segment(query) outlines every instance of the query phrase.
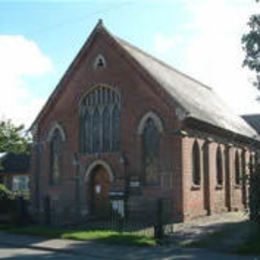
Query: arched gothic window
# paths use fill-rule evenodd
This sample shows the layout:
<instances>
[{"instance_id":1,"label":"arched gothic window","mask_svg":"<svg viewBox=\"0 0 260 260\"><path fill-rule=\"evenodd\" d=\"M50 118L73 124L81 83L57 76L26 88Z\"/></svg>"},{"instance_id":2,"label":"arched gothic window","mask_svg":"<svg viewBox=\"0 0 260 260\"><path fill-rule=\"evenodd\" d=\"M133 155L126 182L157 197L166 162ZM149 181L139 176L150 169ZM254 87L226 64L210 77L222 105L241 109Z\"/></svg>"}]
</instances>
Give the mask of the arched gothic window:
<instances>
[{"instance_id":1,"label":"arched gothic window","mask_svg":"<svg viewBox=\"0 0 260 260\"><path fill-rule=\"evenodd\" d=\"M111 138L110 133L111 135L110 127L111 129L111 117L110 112L108 107L106 107L103 113L103 146L103 151L105 152L109 152L111 147L111 143L110 142Z\"/></svg>"},{"instance_id":2,"label":"arched gothic window","mask_svg":"<svg viewBox=\"0 0 260 260\"><path fill-rule=\"evenodd\" d=\"M59 129L55 129L55 130L50 141L50 184L52 185L56 185L60 183L61 171L62 143L62 137L60 132Z\"/></svg>"},{"instance_id":3,"label":"arched gothic window","mask_svg":"<svg viewBox=\"0 0 260 260\"><path fill-rule=\"evenodd\" d=\"M197 141L198 140L196 140L193 145L192 154L192 180L194 185L199 186L200 184L201 178L200 174L201 170L200 159L200 150L199 145Z\"/></svg>"},{"instance_id":4,"label":"arched gothic window","mask_svg":"<svg viewBox=\"0 0 260 260\"><path fill-rule=\"evenodd\" d=\"M101 144L100 136L101 130L101 120L100 111L96 108L93 115L93 123L92 127L93 139L93 152L95 153L100 152ZM87 133L86 133L87 135L89 134Z\"/></svg>"},{"instance_id":5,"label":"arched gothic window","mask_svg":"<svg viewBox=\"0 0 260 260\"><path fill-rule=\"evenodd\" d=\"M216 173L217 185L221 186L223 183L223 164L221 148L219 146L216 151Z\"/></svg>"},{"instance_id":6,"label":"arched gothic window","mask_svg":"<svg viewBox=\"0 0 260 260\"><path fill-rule=\"evenodd\" d=\"M112 124L114 128L113 131L113 141L112 150L114 151L118 151L120 146L120 115L120 111L118 105L116 105L113 110L112 119Z\"/></svg>"},{"instance_id":7,"label":"arched gothic window","mask_svg":"<svg viewBox=\"0 0 260 260\"><path fill-rule=\"evenodd\" d=\"M81 129L80 134L80 142L81 152L90 154L92 153L115 152L120 152L120 96L118 92L110 87L102 86L98 86L89 93L83 100L81 104L80 111L81 111L80 120Z\"/></svg>"},{"instance_id":8,"label":"arched gothic window","mask_svg":"<svg viewBox=\"0 0 260 260\"><path fill-rule=\"evenodd\" d=\"M235 184L238 185L240 184L240 176L241 178L240 173L240 160L238 151L236 151L235 156Z\"/></svg>"},{"instance_id":9,"label":"arched gothic window","mask_svg":"<svg viewBox=\"0 0 260 260\"><path fill-rule=\"evenodd\" d=\"M84 120L83 130L85 134L84 136L85 138L84 142L85 144L83 147L83 148L88 154L91 150L92 145L91 141L90 134L86 134L89 133L91 133L91 129L92 127L91 122L92 124L91 120L91 116L89 112L87 111L85 111Z\"/></svg>"},{"instance_id":10,"label":"arched gothic window","mask_svg":"<svg viewBox=\"0 0 260 260\"><path fill-rule=\"evenodd\" d=\"M143 134L143 148L144 162L145 184L150 185L155 185L159 183L159 165L160 157L159 159L160 151L160 133L156 126L154 121L152 118L148 118L145 124Z\"/></svg>"}]
</instances>

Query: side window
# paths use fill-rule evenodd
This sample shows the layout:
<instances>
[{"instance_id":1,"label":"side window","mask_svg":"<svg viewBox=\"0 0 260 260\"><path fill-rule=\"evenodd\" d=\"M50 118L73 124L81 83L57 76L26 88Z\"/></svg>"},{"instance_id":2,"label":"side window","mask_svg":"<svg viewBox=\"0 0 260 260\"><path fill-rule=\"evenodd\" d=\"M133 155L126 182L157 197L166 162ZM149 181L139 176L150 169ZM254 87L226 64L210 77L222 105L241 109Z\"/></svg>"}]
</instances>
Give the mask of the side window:
<instances>
[{"instance_id":1,"label":"side window","mask_svg":"<svg viewBox=\"0 0 260 260\"><path fill-rule=\"evenodd\" d=\"M222 152L220 147L218 147L216 151L216 174L217 184L218 186L222 186L223 184L223 165Z\"/></svg>"},{"instance_id":2,"label":"side window","mask_svg":"<svg viewBox=\"0 0 260 260\"><path fill-rule=\"evenodd\" d=\"M144 166L145 180L145 184L150 185L160 184L159 183L159 169L160 141L160 134L153 120L154 119L148 118L145 124L142 138L143 140L143 153L144 161L143 159Z\"/></svg>"},{"instance_id":3,"label":"side window","mask_svg":"<svg viewBox=\"0 0 260 260\"><path fill-rule=\"evenodd\" d=\"M240 185L240 177L241 179L240 172L240 160L238 151L236 151L235 156L235 168L234 166L235 170L235 183L236 185Z\"/></svg>"},{"instance_id":4,"label":"side window","mask_svg":"<svg viewBox=\"0 0 260 260\"><path fill-rule=\"evenodd\" d=\"M200 185L201 180L200 171L201 173L200 156L200 150L199 145L197 140L196 140L193 145L192 154L192 179L193 185L198 186Z\"/></svg>"},{"instance_id":5,"label":"side window","mask_svg":"<svg viewBox=\"0 0 260 260\"><path fill-rule=\"evenodd\" d=\"M50 184L52 185L56 185L60 183L61 172L62 156L62 137L60 132L59 129L55 129L55 130L50 141Z\"/></svg>"}]
</instances>

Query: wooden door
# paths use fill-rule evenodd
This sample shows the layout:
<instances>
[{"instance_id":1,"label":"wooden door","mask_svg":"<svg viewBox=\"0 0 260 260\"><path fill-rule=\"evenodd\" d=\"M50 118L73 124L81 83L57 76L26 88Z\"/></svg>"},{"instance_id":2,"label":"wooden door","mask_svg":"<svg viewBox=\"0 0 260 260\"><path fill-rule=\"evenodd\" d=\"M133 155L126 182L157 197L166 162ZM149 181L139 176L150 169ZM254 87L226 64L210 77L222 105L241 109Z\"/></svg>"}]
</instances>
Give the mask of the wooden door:
<instances>
[{"instance_id":1,"label":"wooden door","mask_svg":"<svg viewBox=\"0 0 260 260\"><path fill-rule=\"evenodd\" d=\"M104 168L100 166L94 170L92 177L92 181L91 185L92 191L92 208L94 213L100 216L105 216L108 214L109 208L109 193L110 185L109 176L107 172Z\"/></svg>"}]
</instances>

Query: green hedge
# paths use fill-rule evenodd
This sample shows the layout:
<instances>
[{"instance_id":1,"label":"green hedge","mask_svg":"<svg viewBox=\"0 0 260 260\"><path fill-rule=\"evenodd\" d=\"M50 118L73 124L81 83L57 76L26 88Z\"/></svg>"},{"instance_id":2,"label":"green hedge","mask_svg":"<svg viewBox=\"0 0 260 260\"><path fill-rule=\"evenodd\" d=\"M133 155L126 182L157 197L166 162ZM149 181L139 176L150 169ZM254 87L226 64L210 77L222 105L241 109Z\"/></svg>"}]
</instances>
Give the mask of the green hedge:
<instances>
[{"instance_id":1,"label":"green hedge","mask_svg":"<svg viewBox=\"0 0 260 260\"><path fill-rule=\"evenodd\" d=\"M12 192L6 188L6 186L2 184L0 184L0 201L11 199L12 195Z\"/></svg>"}]
</instances>

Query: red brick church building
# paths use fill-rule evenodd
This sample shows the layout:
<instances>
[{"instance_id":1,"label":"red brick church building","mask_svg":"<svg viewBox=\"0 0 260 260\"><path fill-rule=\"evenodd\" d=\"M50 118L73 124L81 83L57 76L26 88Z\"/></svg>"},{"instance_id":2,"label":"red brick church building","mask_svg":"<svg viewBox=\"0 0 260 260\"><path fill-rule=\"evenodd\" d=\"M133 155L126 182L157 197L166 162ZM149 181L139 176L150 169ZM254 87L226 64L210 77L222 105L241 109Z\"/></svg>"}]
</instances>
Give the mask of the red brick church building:
<instances>
[{"instance_id":1,"label":"red brick church building","mask_svg":"<svg viewBox=\"0 0 260 260\"><path fill-rule=\"evenodd\" d=\"M168 199L172 204L172 221L184 221L194 217L229 211L245 209L248 198L247 187L242 177L248 172L248 163L253 157L253 148L257 134L242 118L236 115L228 108L211 88L177 70L108 32L100 20L97 25L53 92L32 126L34 141L31 172L31 186L33 209L40 216L48 212L54 216L59 216L59 221L72 221L79 216L86 218L97 211L102 203L107 205L112 203L123 216L126 202L130 205L128 209L130 216L137 206L143 207L151 199Z\"/></svg>"}]
</instances>

